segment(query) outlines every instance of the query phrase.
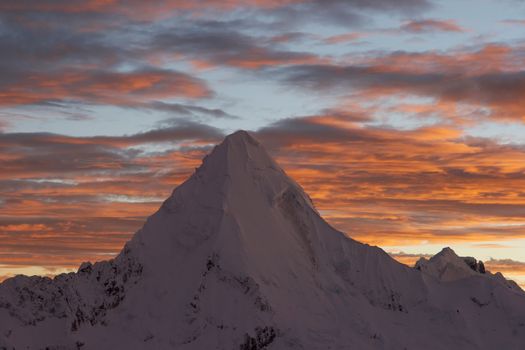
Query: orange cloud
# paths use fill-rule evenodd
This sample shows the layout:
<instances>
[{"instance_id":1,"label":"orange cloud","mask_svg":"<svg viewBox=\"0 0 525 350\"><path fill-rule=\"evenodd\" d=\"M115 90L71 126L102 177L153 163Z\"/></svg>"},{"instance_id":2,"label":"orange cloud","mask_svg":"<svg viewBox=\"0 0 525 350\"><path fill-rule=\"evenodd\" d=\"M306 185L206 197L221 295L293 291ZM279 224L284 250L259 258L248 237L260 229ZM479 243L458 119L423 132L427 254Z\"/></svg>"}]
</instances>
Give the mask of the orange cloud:
<instances>
[{"instance_id":1,"label":"orange cloud","mask_svg":"<svg viewBox=\"0 0 525 350\"><path fill-rule=\"evenodd\" d=\"M455 21L451 20L443 20L427 19L422 20L418 20L412 21L407 22L401 26L401 29L407 31L414 33L433 32L465 32L466 30L462 27L458 25Z\"/></svg>"},{"instance_id":2,"label":"orange cloud","mask_svg":"<svg viewBox=\"0 0 525 350\"><path fill-rule=\"evenodd\" d=\"M348 33L337 35L331 36L324 39L323 41L328 44L337 44L354 41L361 39L367 36L367 33L353 32L352 33Z\"/></svg>"},{"instance_id":3,"label":"orange cloud","mask_svg":"<svg viewBox=\"0 0 525 350\"><path fill-rule=\"evenodd\" d=\"M445 126L424 127L405 131L337 123L328 118L311 117L278 122L272 127L260 130L258 135L270 145L275 145L273 149L286 170L303 185L325 217L333 224L353 237L372 244L385 245L407 245L424 241L443 243L458 241L482 241L511 239L525 236L525 182L522 175L525 171L525 149L518 146L500 145L492 141L465 137L456 129Z\"/></svg>"},{"instance_id":4,"label":"orange cloud","mask_svg":"<svg viewBox=\"0 0 525 350\"><path fill-rule=\"evenodd\" d=\"M217 142L222 135L216 128L186 122L134 135L115 137L73 137L51 134L0 134L0 146L3 155L0 159L0 165L3 170L0 175L0 238L2 242L0 250L0 275L7 276L18 271L24 273L56 270L73 269L82 261L106 259L116 253L136 230L140 228L146 217L157 209L162 201L169 196L174 185L183 181L191 172L212 144ZM173 149L163 152L130 150L134 146L146 146L151 143L173 144Z\"/></svg>"},{"instance_id":5,"label":"orange cloud","mask_svg":"<svg viewBox=\"0 0 525 350\"><path fill-rule=\"evenodd\" d=\"M176 97L199 98L209 97L212 93L203 81L190 76L184 73L166 70L150 69L152 70L141 70L123 73L110 72L73 71L51 74L35 74L26 76L18 82L0 90L0 105L7 106L38 103L50 100L79 100L90 103L121 105L135 104L139 101L146 101L153 98L171 98Z\"/></svg>"}]
</instances>

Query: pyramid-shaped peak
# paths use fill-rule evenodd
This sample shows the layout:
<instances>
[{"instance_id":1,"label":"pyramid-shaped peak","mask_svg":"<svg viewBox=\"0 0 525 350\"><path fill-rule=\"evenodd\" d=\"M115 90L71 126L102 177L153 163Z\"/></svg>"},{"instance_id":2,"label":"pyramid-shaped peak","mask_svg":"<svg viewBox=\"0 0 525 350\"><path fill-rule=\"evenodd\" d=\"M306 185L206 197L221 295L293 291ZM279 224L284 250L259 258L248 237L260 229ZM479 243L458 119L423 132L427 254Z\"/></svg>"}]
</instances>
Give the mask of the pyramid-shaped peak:
<instances>
[{"instance_id":1,"label":"pyramid-shaped peak","mask_svg":"<svg viewBox=\"0 0 525 350\"><path fill-rule=\"evenodd\" d=\"M257 155L253 152L263 153L258 156L266 158L270 158L265 149L261 145L251 134L243 130L239 130L225 137L224 141L217 148L226 148L228 152L235 152L239 154L248 154Z\"/></svg>"},{"instance_id":2,"label":"pyramid-shaped peak","mask_svg":"<svg viewBox=\"0 0 525 350\"><path fill-rule=\"evenodd\" d=\"M252 261L243 268L257 269L265 265L264 270L279 270L279 266L272 265L267 259L270 250L276 256L269 261L282 259L283 250L305 250L307 255L299 254L299 259L309 262L316 260L314 250L311 246L318 237L304 237L306 229L304 225L322 220L318 215L310 199L296 182L286 175L258 141L245 131L238 131L228 136L205 157L202 164L191 177L175 189L170 197L163 203L162 208L149 219L144 227L133 239L140 245L141 254L148 255L144 260L158 271L170 266L174 255L205 245L207 241L213 242L213 254L221 255L221 265L233 268L238 265L239 258ZM283 241L281 251L270 245L262 248L269 241L274 242L279 240Z\"/></svg>"},{"instance_id":3,"label":"pyramid-shaped peak","mask_svg":"<svg viewBox=\"0 0 525 350\"><path fill-rule=\"evenodd\" d=\"M225 137L222 143L215 147L211 153L205 157L202 167L198 170L208 173L212 173L217 176L226 174L230 176L234 176L238 175L247 176L246 172L253 172L253 170L262 171L266 170L277 171L284 174L282 170L267 152L265 148L249 133L243 130L239 130Z\"/></svg>"},{"instance_id":4,"label":"pyramid-shaped peak","mask_svg":"<svg viewBox=\"0 0 525 350\"><path fill-rule=\"evenodd\" d=\"M311 201L298 184L287 175L268 153L262 144L246 131L241 130L229 135L204 158L202 164L196 171L193 176L175 190L166 206L176 206L182 203L193 202L205 203L207 207L224 208L231 208L234 202L240 207L246 207L246 203L254 203L262 201L270 205L287 191L293 191L308 206L313 208Z\"/></svg>"},{"instance_id":5,"label":"pyramid-shaped peak","mask_svg":"<svg viewBox=\"0 0 525 350\"><path fill-rule=\"evenodd\" d=\"M244 130L237 130L231 134L227 136L226 135L225 141L239 143L243 142L244 143L250 143L256 145L260 144L259 143L250 133Z\"/></svg>"}]
</instances>

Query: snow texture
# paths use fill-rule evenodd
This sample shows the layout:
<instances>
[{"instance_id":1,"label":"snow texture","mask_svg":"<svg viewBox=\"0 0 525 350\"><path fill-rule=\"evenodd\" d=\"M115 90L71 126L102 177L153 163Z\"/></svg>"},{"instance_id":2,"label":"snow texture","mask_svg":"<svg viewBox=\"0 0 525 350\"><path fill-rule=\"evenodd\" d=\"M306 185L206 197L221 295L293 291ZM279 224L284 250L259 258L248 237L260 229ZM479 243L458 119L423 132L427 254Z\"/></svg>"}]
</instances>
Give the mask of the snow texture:
<instances>
[{"instance_id":1,"label":"snow texture","mask_svg":"<svg viewBox=\"0 0 525 350\"><path fill-rule=\"evenodd\" d=\"M460 258L448 247L429 260L420 260L415 269L398 263L382 250L353 240L333 228L320 217L309 197L272 159L261 145L247 132L239 131L229 136L208 155L193 175L175 190L156 213L151 216L115 259L93 264L83 263L77 273L62 274L54 278L17 276L0 284L0 349L238 349L242 350L285 349L525 349L525 294L515 283L505 280L502 275L485 272L474 258Z\"/></svg>"}]
</instances>

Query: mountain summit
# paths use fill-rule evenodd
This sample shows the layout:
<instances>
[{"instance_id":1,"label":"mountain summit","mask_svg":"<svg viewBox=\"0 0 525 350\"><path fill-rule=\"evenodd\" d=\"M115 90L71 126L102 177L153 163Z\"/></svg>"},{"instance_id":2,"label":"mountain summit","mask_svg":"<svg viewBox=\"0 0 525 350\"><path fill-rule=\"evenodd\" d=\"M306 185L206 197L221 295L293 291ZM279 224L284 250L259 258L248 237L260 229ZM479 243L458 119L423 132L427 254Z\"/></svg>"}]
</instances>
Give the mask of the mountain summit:
<instances>
[{"instance_id":1,"label":"mountain summit","mask_svg":"<svg viewBox=\"0 0 525 350\"><path fill-rule=\"evenodd\" d=\"M54 278L17 276L0 284L0 349L238 349L243 350L284 349L525 349L525 293L498 275L472 270L450 250L414 269L398 263L382 250L354 241L325 222L301 187L286 175L260 144L248 132L238 131L216 146L190 178L179 186L126 245L115 259L96 263L83 263L76 273L63 274ZM456 268L465 273L443 280L439 275L443 268Z\"/></svg>"}]
</instances>

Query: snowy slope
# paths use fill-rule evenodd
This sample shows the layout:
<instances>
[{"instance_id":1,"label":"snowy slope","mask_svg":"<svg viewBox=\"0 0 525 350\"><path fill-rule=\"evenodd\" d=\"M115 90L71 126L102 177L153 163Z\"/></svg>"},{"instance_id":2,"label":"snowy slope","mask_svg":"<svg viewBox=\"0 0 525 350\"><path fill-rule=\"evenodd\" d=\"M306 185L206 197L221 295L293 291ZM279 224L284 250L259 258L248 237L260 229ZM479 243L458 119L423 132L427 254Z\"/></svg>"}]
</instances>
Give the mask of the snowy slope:
<instances>
[{"instance_id":1,"label":"snowy slope","mask_svg":"<svg viewBox=\"0 0 525 350\"><path fill-rule=\"evenodd\" d=\"M0 284L0 349L137 349L486 349L525 349L525 293L498 275L476 271L451 251L421 263L414 269L396 262L380 249L359 243L332 228L320 217L308 196L271 158L260 144L247 133L240 131L229 136L204 159L202 166L163 203L113 261L81 265L79 272L58 276L54 279L19 276Z\"/></svg>"}]
</instances>

